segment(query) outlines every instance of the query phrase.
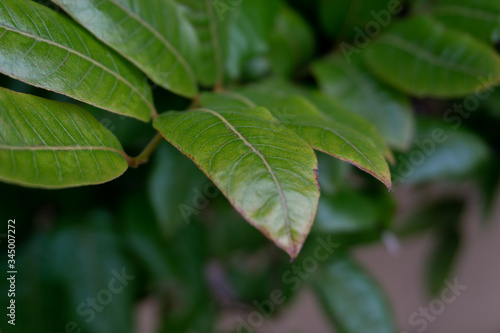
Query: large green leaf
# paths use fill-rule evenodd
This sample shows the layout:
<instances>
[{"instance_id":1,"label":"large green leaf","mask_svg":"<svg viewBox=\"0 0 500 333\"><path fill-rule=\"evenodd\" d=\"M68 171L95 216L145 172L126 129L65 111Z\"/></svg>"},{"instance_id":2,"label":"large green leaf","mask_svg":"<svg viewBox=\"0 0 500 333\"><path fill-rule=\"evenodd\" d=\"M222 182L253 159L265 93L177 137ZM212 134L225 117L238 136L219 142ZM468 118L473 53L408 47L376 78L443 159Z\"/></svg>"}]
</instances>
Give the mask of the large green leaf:
<instances>
[{"instance_id":1,"label":"large green leaf","mask_svg":"<svg viewBox=\"0 0 500 333\"><path fill-rule=\"evenodd\" d=\"M316 177L317 161L312 148L296 134L279 124L269 111L261 107L260 108L200 109L187 112L168 112L155 119L154 125L162 134L169 141L186 155L191 158L225 195L233 205L249 222L260 230L293 258L297 256L310 229L316 213L319 196L319 190Z\"/></svg>"},{"instance_id":2,"label":"large green leaf","mask_svg":"<svg viewBox=\"0 0 500 333\"><path fill-rule=\"evenodd\" d=\"M456 31L447 29L434 19L426 16L418 16L400 22L391 26L389 30L372 43L363 53L365 61L375 74L390 84L408 94L419 96L449 97L466 95L499 82L500 76L500 59L492 48L474 38Z\"/></svg>"},{"instance_id":3,"label":"large green leaf","mask_svg":"<svg viewBox=\"0 0 500 333\"><path fill-rule=\"evenodd\" d=\"M440 0L432 9L433 15L441 22L451 28L466 32L489 44L500 42L500 2L496 1L486 0Z\"/></svg>"},{"instance_id":4,"label":"large green leaf","mask_svg":"<svg viewBox=\"0 0 500 333\"><path fill-rule=\"evenodd\" d=\"M348 162L371 174L390 188L391 184L389 169L384 157L372 141L361 133L338 122L321 112L310 102L302 96L282 94L274 90L274 94L270 94L268 89L263 89L258 86L253 86L246 89L240 89L239 93L233 92L218 95L214 94L204 94L201 98L201 104L208 107L219 106L229 107L232 109L237 108L241 110L259 105L268 108L277 119L301 136L315 149L326 153Z\"/></svg>"},{"instance_id":5,"label":"large green leaf","mask_svg":"<svg viewBox=\"0 0 500 333\"><path fill-rule=\"evenodd\" d=\"M192 97L197 94L196 78L191 67L198 45L196 34L185 14L185 10L171 0L155 1L133 0L81 0L75 1L53 0L98 38L115 49L140 68L157 84L169 90L184 96Z\"/></svg>"},{"instance_id":6,"label":"large green leaf","mask_svg":"<svg viewBox=\"0 0 500 333\"><path fill-rule=\"evenodd\" d=\"M314 65L313 70L323 93L333 99L343 107L366 118L377 128L389 145L399 149L407 148L412 138L414 130L414 122L409 101L404 95L381 83L371 75L363 64L359 56L352 55L349 62L345 57L338 55L330 59L318 62Z\"/></svg>"},{"instance_id":7,"label":"large green leaf","mask_svg":"<svg viewBox=\"0 0 500 333\"><path fill-rule=\"evenodd\" d=\"M49 188L58 188L103 183L118 177L128 168L126 157L120 144L113 134L87 112L81 108L71 104L46 100L41 98L14 92L0 88L0 179L4 181L29 186Z\"/></svg>"},{"instance_id":8,"label":"large green leaf","mask_svg":"<svg viewBox=\"0 0 500 333\"><path fill-rule=\"evenodd\" d=\"M0 5L0 72L30 84L60 93L110 111L148 121L155 112L149 87L142 74L117 54L98 41L85 30L72 20L33 1L23 0L1 0Z\"/></svg>"},{"instance_id":9,"label":"large green leaf","mask_svg":"<svg viewBox=\"0 0 500 333\"><path fill-rule=\"evenodd\" d=\"M367 274L358 264L348 257L340 256L332 259L319 274L315 276L314 284L316 294L323 306L325 313L332 322L339 333L391 333L396 332L393 321L391 312L384 294L372 277Z\"/></svg>"}]
</instances>

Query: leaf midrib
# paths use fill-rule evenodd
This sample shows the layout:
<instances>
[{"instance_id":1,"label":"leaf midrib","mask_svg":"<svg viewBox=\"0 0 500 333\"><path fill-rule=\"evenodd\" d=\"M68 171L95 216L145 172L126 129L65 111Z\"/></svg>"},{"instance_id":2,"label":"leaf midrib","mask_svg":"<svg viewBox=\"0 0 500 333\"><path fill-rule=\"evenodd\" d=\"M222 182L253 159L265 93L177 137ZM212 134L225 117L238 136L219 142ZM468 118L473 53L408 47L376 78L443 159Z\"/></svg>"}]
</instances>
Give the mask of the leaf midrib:
<instances>
[{"instance_id":1,"label":"leaf midrib","mask_svg":"<svg viewBox=\"0 0 500 333\"><path fill-rule=\"evenodd\" d=\"M41 42L56 46L80 57L86 60L107 72L115 77L131 88L149 107L154 114L156 113L155 109L153 105L134 85L119 74L113 71L107 67L103 64L71 48L48 39L37 36L30 32L18 29L19 28L9 26L4 24L0 24L0 28L3 28L7 30L27 37L35 40Z\"/></svg>"},{"instance_id":2,"label":"leaf midrib","mask_svg":"<svg viewBox=\"0 0 500 333\"><path fill-rule=\"evenodd\" d=\"M96 150L109 151L116 153L124 157L127 156L124 152L119 150L115 148L99 146L16 146L0 145L0 150L33 151L66 151L87 150L92 151Z\"/></svg>"},{"instance_id":3,"label":"leaf midrib","mask_svg":"<svg viewBox=\"0 0 500 333\"><path fill-rule=\"evenodd\" d=\"M218 113L212 110L204 108L199 109L199 111L206 112L215 116L221 120L230 130L238 136L240 140L256 154L262 161L272 178L277 188L278 193L280 200L281 205L284 211L285 222L287 235L290 241L293 252L295 252L296 248L291 232L290 226L289 211L285 196L280 184L275 173L269 164L265 156L246 139L231 123Z\"/></svg>"}]
</instances>

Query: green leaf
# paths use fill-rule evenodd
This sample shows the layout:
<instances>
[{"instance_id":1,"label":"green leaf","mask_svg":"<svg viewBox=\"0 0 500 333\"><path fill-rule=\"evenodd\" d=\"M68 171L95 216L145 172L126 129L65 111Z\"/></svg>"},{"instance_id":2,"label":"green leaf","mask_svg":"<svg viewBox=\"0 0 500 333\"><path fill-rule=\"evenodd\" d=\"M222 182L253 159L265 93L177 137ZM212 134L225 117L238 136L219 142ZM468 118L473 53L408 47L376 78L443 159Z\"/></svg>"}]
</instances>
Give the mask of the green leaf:
<instances>
[{"instance_id":1,"label":"green leaf","mask_svg":"<svg viewBox=\"0 0 500 333\"><path fill-rule=\"evenodd\" d=\"M432 14L441 22L450 28L465 32L489 44L493 44L500 41L500 2L488 0L440 0L432 9Z\"/></svg>"},{"instance_id":2,"label":"green leaf","mask_svg":"<svg viewBox=\"0 0 500 333\"><path fill-rule=\"evenodd\" d=\"M157 84L175 93L191 98L197 94L197 82L191 66L198 47L198 42L195 31L188 20L184 9L171 0L161 1L126 0L80 0L76 1L52 0L61 7L98 38L118 51L143 71Z\"/></svg>"},{"instance_id":3,"label":"green leaf","mask_svg":"<svg viewBox=\"0 0 500 333\"><path fill-rule=\"evenodd\" d=\"M259 105L268 108L276 118L280 120L285 126L293 130L302 137L316 150L323 152L350 163L371 174L382 182L389 188L391 187L390 175L387 163L375 145L371 140L355 130L337 122L320 111L305 98L297 95L289 96L286 92L270 94L268 88L257 86L252 86L239 90L241 94L233 92L220 95L203 94L201 98L201 104L205 106L227 106L232 98L231 108L237 108L241 110Z\"/></svg>"},{"instance_id":4,"label":"green leaf","mask_svg":"<svg viewBox=\"0 0 500 333\"><path fill-rule=\"evenodd\" d=\"M316 295L321 302L326 315L332 322L339 333L389 333L396 332L388 303L383 292L372 278L355 262L350 258L342 256L335 258L325 265L324 269L315 276L314 284Z\"/></svg>"},{"instance_id":5,"label":"green leaf","mask_svg":"<svg viewBox=\"0 0 500 333\"><path fill-rule=\"evenodd\" d=\"M72 20L32 1L24 0L5 0L0 3L0 72L35 86L57 92L110 111L148 121L155 112L150 90L141 73L121 57L101 43Z\"/></svg>"},{"instance_id":6,"label":"green leaf","mask_svg":"<svg viewBox=\"0 0 500 333\"><path fill-rule=\"evenodd\" d=\"M419 124L414 146L408 153L398 155L396 159L397 163L392 173L395 182L406 182L417 183L426 182L439 179L459 179L465 177L471 173L481 162L486 160L489 154L489 149L485 142L475 134L463 129L456 129L442 122L428 121L422 120Z\"/></svg>"},{"instance_id":7,"label":"green leaf","mask_svg":"<svg viewBox=\"0 0 500 333\"><path fill-rule=\"evenodd\" d=\"M103 183L118 177L125 172L128 166L125 154L120 144L113 134L109 131L87 112L81 108L71 104L46 100L41 98L13 92L0 87L0 179L4 181L32 187L53 188L60 188Z\"/></svg>"},{"instance_id":8,"label":"green leaf","mask_svg":"<svg viewBox=\"0 0 500 333\"><path fill-rule=\"evenodd\" d=\"M227 32L222 26L224 22L227 24L227 20L220 20L221 14L210 0L175 0L180 4L185 5L187 10L187 18L192 24L197 34L199 41L199 49L195 57L195 61L193 65L195 74L201 84L206 86L210 86L215 84L220 85L224 82L224 43L227 39Z\"/></svg>"},{"instance_id":9,"label":"green leaf","mask_svg":"<svg viewBox=\"0 0 500 333\"><path fill-rule=\"evenodd\" d=\"M274 28L270 34L270 43L271 47L269 56L273 72L283 75L290 75L294 71L296 67L304 63L313 55L315 46L314 35L311 29L298 13L286 6L283 6L275 18Z\"/></svg>"},{"instance_id":10,"label":"green leaf","mask_svg":"<svg viewBox=\"0 0 500 333\"><path fill-rule=\"evenodd\" d=\"M214 183L245 218L293 258L297 256L309 231L317 209L319 190L316 177L317 161L313 151L303 140L291 131L280 125L264 107L240 109L200 109L187 112L168 112L155 119L154 125L166 139L194 161L198 166Z\"/></svg>"},{"instance_id":11,"label":"green leaf","mask_svg":"<svg viewBox=\"0 0 500 333\"><path fill-rule=\"evenodd\" d=\"M363 53L365 61L371 70L379 77L396 88L406 93L417 96L449 97L466 95L499 82L500 76L500 59L493 49L472 37L453 30L449 30L432 18L425 16L420 16L405 20L391 26L388 31L375 40Z\"/></svg>"},{"instance_id":12,"label":"green leaf","mask_svg":"<svg viewBox=\"0 0 500 333\"><path fill-rule=\"evenodd\" d=\"M353 55L348 59L342 56L338 55L330 59L317 62L313 67L313 71L319 83L322 92L327 96L333 99L344 108L364 117L372 123L390 146L397 148L401 150L408 148L414 132L414 120L411 112L410 103L407 97L391 88L381 83L366 69L359 56Z\"/></svg>"},{"instance_id":13,"label":"green leaf","mask_svg":"<svg viewBox=\"0 0 500 333\"><path fill-rule=\"evenodd\" d=\"M392 152L386 143L385 140L375 126L365 118L353 112L343 108L334 100L325 96L322 93L315 91L306 92L304 96L312 103L323 113L327 114L331 118L337 122L352 128L362 133L372 141L380 152L391 162L393 162L394 157Z\"/></svg>"}]
</instances>

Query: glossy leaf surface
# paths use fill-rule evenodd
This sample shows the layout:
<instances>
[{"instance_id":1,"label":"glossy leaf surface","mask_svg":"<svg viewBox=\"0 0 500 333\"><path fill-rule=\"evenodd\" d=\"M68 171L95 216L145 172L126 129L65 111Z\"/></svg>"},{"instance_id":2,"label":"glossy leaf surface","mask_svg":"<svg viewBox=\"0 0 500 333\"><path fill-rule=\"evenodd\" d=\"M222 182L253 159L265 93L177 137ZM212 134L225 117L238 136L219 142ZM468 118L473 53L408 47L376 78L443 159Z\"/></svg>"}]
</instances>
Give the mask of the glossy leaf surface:
<instances>
[{"instance_id":1,"label":"glossy leaf surface","mask_svg":"<svg viewBox=\"0 0 500 333\"><path fill-rule=\"evenodd\" d=\"M98 38L118 51L142 70L157 84L171 91L187 97L193 97L197 92L196 79L191 65L198 46L198 41L194 30L187 18L185 11L173 1L113 0L81 0L75 1L53 0Z\"/></svg>"},{"instance_id":2,"label":"glossy leaf surface","mask_svg":"<svg viewBox=\"0 0 500 333\"><path fill-rule=\"evenodd\" d=\"M238 93L231 92L224 95L204 95L201 100L203 105L227 105L232 102L231 107L238 107L242 109L259 105L267 107L275 117L306 140L314 149L327 153L355 165L383 182L387 187L391 187L390 175L387 163L373 142L357 131L337 122L318 110L313 104L303 97L297 95L277 94L269 94L268 90L255 87L243 89Z\"/></svg>"},{"instance_id":3,"label":"glossy leaf surface","mask_svg":"<svg viewBox=\"0 0 500 333\"><path fill-rule=\"evenodd\" d=\"M4 181L32 187L59 188L102 183L118 177L125 172L128 167L124 152L116 137L87 112L81 108L71 104L51 101L28 95L16 93L2 88L0 92L0 178Z\"/></svg>"},{"instance_id":4,"label":"glossy leaf surface","mask_svg":"<svg viewBox=\"0 0 500 333\"><path fill-rule=\"evenodd\" d=\"M33 1L23 0L1 0L0 5L0 72L35 86L60 93L110 111L148 121L155 112L150 89L143 74L120 56L100 42L74 21Z\"/></svg>"},{"instance_id":5,"label":"glossy leaf surface","mask_svg":"<svg viewBox=\"0 0 500 333\"><path fill-rule=\"evenodd\" d=\"M260 230L293 258L298 254L309 231L317 209L319 194L316 171L317 161L312 148L296 134L282 126L267 109L261 107L242 109L200 109L187 112L170 112L160 115L153 124L162 134L169 141L186 155L191 158L225 195L233 205L249 222Z\"/></svg>"}]
</instances>

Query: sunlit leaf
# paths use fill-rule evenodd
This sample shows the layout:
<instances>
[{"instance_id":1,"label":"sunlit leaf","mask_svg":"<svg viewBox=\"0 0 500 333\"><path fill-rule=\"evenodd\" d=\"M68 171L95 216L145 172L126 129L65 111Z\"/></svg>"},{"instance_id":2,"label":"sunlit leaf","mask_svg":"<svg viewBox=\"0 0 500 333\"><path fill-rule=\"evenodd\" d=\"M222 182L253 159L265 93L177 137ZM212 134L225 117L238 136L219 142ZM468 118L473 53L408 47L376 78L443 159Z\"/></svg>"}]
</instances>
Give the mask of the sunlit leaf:
<instances>
[{"instance_id":1,"label":"sunlit leaf","mask_svg":"<svg viewBox=\"0 0 500 333\"><path fill-rule=\"evenodd\" d=\"M317 161L312 148L296 134L279 124L269 111L262 107L252 108L242 109L200 109L187 112L168 112L155 119L154 125L166 139L194 161L224 194L238 211L253 225L260 230L293 258L298 254L309 231L317 209L319 191L316 177Z\"/></svg>"},{"instance_id":2,"label":"sunlit leaf","mask_svg":"<svg viewBox=\"0 0 500 333\"><path fill-rule=\"evenodd\" d=\"M125 172L128 166L125 154L120 144L114 135L83 109L72 104L51 101L29 95L17 93L0 88L0 179L4 181L32 187L59 188L102 183L118 177Z\"/></svg>"},{"instance_id":3,"label":"sunlit leaf","mask_svg":"<svg viewBox=\"0 0 500 333\"><path fill-rule=\"evenodd\" d=\"M391 27L364 50L362 54L369 67L379 77L396 88L406 93L417 96L449 97L466 95L499 82L500 78L500 58L492 48L470 36L447 28L430 17L424 16L418 16L399 22Z\"/></svg>"},{"instance_id":4,"label":"sunlit leaf","mask_svg":"<svg viewBox=\"0 0 500 333\"><path fill-rule=\"evenodd\" d=\"M195 31L186 17L185 11L172 0L160 1L126 0L81 0L75 1L53 0L98 38L115 49L140 68L157 84L171 91L187 97L193 97L197 92L196 80L192 67L193 60L197 51L198 43Z\"/></svg>"},{"instance_id":5,"label":"sunlit leaf","mask_svg":"<svg viewBox=\"0 0 500 333\"><path fill-rule=\"evenodd\" d=\"M137 118L147 122L155 112L150 89L143 75L120 56L98 41L89 33L72 20L33 1L23 0L1 0L0 5L0 72L32 85L57 92L113 112Z\"/></svg>"}]
</instances>

